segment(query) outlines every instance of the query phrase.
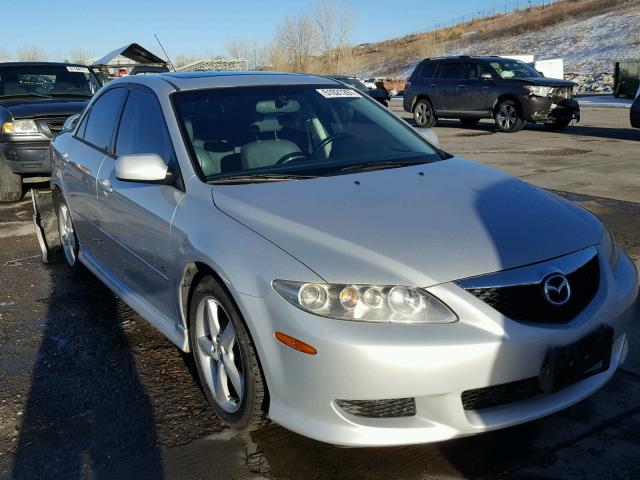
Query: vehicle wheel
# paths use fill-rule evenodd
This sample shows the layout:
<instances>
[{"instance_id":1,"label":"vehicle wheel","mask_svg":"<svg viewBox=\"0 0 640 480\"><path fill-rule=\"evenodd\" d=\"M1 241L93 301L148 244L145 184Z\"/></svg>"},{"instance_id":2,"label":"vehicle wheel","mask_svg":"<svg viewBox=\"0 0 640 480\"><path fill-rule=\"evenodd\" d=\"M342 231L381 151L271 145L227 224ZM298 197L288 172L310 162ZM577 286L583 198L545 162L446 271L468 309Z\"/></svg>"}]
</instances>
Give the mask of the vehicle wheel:
<instances>
[{"instance_id":1,"label":"vehicle wheel","mask_svg":"<svg viewBox=\"0 0 640 480\"><path fill-rule=\"evenodd\" d=\"M434 113L433 108L430 101L425 99L421 99L416 102L413 111L414 115L414 119L418 127L423 127L427 128L435 126L437 120Z\"/></svg>"},{"instance_id":2,"label":"vehicle wheel","mask_svg":"<svg viewBox=\"0 0 640 480\"><path fill-rule=\"evenodd\" d=\"M189 306L189 331L190 341L199 377L207 398L217 416L227 425L237 430L252 431L266 423L265 407L266 403L266 395L264 383L256 354L248 332L234 303L223 287L211 276L206 275L200 280L193 291Z\"/></svg>"},{"instance_id":3,"label":"vehicle wheel","mask_svg":"<svg viewBox=\"0 0 640 480\"><path fill-rule=\"evenodd\" d=\"M84 272L84 268L78 258L80 248L71 216L68 206L63 198L58 198L56 210L59 236L64 258L68 266L74 274L78 274Z\"/></svg>"},{"instance_id":4,"label":"vehicle wheel","mask_svg":"<svg viewBox=\"0 0 640 480\"><path fill-rule=\"evenodd\" d=\"M22 198L22 176L18 174L13 173L9 167L4 162L0 160L0 203L6 203L18 201Z\"/></svg>"},{"instance_id":5,"label":"vehicle wheel","mask_svg":"<svg viewBox=\"0 0 640 480\"><path fill-rule=\"evenodd\" d=\"M563 118L565 119L560 119L555 121L551 123L544 123L544 127L550 130L559 130L565 128L570 124L572 119L570 118Z\"/></svg>"},{"instance_id":6,"label":"vehicle wheel","mask_svg":"<svg viewBox=\"0 0 640 480\"><path fill-rule=\"evenodd\" d=\"M479 122L481 118L476 118L468 117L466 118L460 118L461 123L466 127L472 127L476 126Z\"/></svg>"},{"instance_id":7,"label":"vehicle wheel","mask_svg":"<svg viewBox=\"0 0 640 480\"><path fill-rule=\"evenodd\" d=\"M524 126L524 122L518 104L512 100L505 100L498 105L495 111L494 117L497 128L502 132L509 133L513 133L521 130Z\"/></svg>"}]
</instances>

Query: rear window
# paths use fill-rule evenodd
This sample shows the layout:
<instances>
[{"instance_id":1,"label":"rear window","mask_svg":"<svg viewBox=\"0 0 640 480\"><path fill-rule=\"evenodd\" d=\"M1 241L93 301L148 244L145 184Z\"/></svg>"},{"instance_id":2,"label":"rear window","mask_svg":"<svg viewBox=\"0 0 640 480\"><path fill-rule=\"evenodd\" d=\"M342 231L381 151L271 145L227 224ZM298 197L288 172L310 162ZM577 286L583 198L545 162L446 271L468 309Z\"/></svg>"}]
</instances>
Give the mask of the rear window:
<instances>
[{"instance_id":1,"label":"rear window","mask_svg":"<svg viewBox=\"0 0 640 480\"><path fill-rule=\"evenodd\" d=\"M432 78L436 69L438 63L434 62L427 62L421 67L419 76L422 78Z\"/></svg>"}]
</instances>

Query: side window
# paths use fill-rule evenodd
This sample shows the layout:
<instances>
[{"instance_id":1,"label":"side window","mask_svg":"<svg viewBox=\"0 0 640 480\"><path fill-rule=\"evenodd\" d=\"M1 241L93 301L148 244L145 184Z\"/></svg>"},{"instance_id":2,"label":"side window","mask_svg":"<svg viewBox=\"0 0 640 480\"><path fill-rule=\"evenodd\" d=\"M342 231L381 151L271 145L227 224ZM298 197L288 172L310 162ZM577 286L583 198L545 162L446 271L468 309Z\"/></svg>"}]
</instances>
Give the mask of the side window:
<instances>
[{"instance_id":1,"label":"side window","mask_svg":"<svg viewBox=\"0 0 640 480\"><path fill-rule=\"evenodd\" d=\"M100 149L107 150L111 150L113 145L113 138L123 100L127 92L126 88L114 88L101 95L92 106L86 121L86 126L81 125L79 132L82 132L82 138L87 142Z\"/></svg>"},{"instance_id":2,"label":"side window","mask_svg":"<svg viewBox=\"0 0 640 480\"><path fill-rule=\"evenodd\" d=\"M441 63L439 70L439 78L444 79L460 79L462 76L462 63Z\"/></svg>"},{"instance_id":3,"label":"side window","mask_svg":"<svg viewBox=\"0 0 640 480\"><path fill-rule=\"evenodd\" d=\"M423 78L432 78L436 69L438 63L430 61L432 62L426 62L422 67L420 73L420 77Z\"/></svg>"},{"instance_id":4,"label":"side window","mask_svg":"<svg viewBox=\"0 0 640 480\"><path fill-rule=\"evenodd\" d=\"M476 63L465 63L464 65L463 74L462 78L466 80L479 80L479 65Z\"/></svg>"},{"instance_id":5,"label":"side window","mask_svg":"<svg viewBox=\"0 0 640 480\"><path fill-rule=\"evenodd\" d=\"M163 113L156 97L152 92L136 88L131 90L124 109L117 138L115 151L118 156L130 154L155 153L164 159L167 164L172 164L174 157L173 147L164 119Z\"/></svg>"}]
</instances>

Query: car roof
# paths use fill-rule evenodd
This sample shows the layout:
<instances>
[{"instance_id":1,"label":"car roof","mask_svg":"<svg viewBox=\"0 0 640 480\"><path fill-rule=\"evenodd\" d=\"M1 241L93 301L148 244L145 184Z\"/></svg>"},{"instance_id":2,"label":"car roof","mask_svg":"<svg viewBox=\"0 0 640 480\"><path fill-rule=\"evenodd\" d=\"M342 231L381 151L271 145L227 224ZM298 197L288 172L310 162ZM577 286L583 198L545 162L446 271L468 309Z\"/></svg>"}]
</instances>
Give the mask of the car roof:
<instances>
[{"instance_id":1,"label":"car roof","mask_svg":"<svg viewBox=\"0 0 640 480\"><path fill-rule=\"evenodd\" d=\"M215 72L170 72L139 76L129 76L120 78L112 82L122 83L126 82L143 84L153 88L159 78L170 84L177 90L191 90L213 88L249 86L302 85L311 85L318 84L335 85L339 83L335 80L320 76L307 74L255 71L219 71Z\"/></svg>"},{"instance_id":2,"label":"car roof","mask_svg":"<svg viewBox=\"0 0 640 480\"><path fill-rule=\"evenodd\" d=\"M89 68L85 65L76 63L56 62L32 61L21 61L19 62L0 62L0 67L5 66L77 66Z\"/></svg>"},{"instance_id":3,"label":"car roof","mask_svg":"<svg viewBox=\"0 0 640 480\"><path fill-rule=\"evenodd\" d=\"M459 55L453 56L443 56L439 57L425 58L424 61L431 61L454 60L476 60L487 61L494 60L498 58L506 58L496 55L473 56Z\"/></svg>"}]
</instances>

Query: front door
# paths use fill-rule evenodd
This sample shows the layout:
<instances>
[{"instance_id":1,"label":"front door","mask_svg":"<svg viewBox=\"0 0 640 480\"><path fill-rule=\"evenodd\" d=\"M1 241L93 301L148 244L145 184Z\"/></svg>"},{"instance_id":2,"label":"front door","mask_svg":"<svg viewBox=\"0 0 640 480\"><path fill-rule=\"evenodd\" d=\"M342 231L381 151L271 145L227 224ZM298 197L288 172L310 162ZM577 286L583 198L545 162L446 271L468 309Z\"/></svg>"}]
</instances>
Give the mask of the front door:
<instances>
[{"instance_id":1,"label":"front door","mask_svg":"<svg viewBox=\"0 0 640 480\"><path fill-rule=\"evenodd\" d=\"M101 262L131 290L171 321L178 322L177 293L171 290L175 280L174 256L171 250L171 222L174 212L184 193L180 187L181 179L174 151L159 103L154 93L142 86L131 87L124 109L117 136L115 151L116 156L132 154L153 153L160 155L168 164L172 173L172 183L163 184L122 181L115 177L115 160L110 158L103 163L99 173L98 184L100 188L98 199L101 229L104 236L104 248L101 253Z\"/></svg>"},{"instance_id":2,"label":"front door","mask_svg":"<svg viewBox=\"0 0 640 480\"><path fill-rule=\"evenodd\" d=\"M439 64L432 82L436 85L435 90L435 94L432 99L434 108L437 114L446 114L450 112L458 111L460 103L457 97L457 88L462 76L462 63L455 61L448 61Z\"/></svg>"},{"instance_id":3,"label":"front door","mask_svg":"<svg viewBox=\"0 0 640 480\"><path fill-rule=\"evenodd\" d=\"M75 230L83 252L95 257L97 253L100 235L96 183L100 166L113 147L115 129L124 97L127 91L123 88L115 88L107 91L94 102L79 126L73 138L66 145L66 151L60 153L62 157L61 171L67 204L71 210Z\"/></svg>"},{"instance_id":4,"label":"front door","mask_svg":"<svg viewBox=\"0 0 640 480\"><path fill-rule=\"evenodd\" d=\"M462 78L458 83L457 90L458 108L460 111L473 114L472 116L481 116L491 112L491 90L492 80L479 78L484 71L479 63L475 62L466 62L463 67Z\"/></svg>"}]
</instances>

